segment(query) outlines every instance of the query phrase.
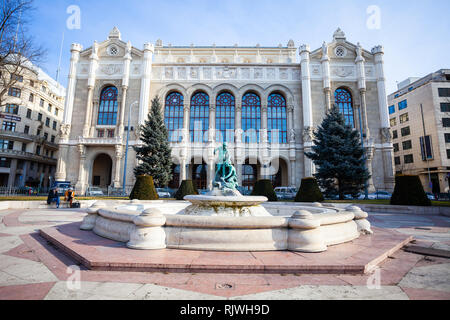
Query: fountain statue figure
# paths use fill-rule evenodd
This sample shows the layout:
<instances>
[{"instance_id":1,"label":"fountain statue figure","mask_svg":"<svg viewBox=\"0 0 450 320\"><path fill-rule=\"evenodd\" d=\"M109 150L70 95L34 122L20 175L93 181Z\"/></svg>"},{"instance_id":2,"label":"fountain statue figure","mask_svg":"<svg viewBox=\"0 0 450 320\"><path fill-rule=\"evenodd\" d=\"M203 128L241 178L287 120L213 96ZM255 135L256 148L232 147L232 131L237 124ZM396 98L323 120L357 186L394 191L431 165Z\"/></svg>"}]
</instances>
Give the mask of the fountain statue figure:
<instances>
[{"instance_id":1,"label":"fountain statue figure","mask_svg":"<svg viewBox=\"0 0 450 320\"><path fill-rule=\"evenodd\" d=\"M222 191L236 191L238 186L237 174L235 169L231 162L230 153L229 155L226 142L220 147L214 150L214 155L219 154L219 160L218 165L215 176L214 183L214 187Z\"/></svg>"}]
</instances>

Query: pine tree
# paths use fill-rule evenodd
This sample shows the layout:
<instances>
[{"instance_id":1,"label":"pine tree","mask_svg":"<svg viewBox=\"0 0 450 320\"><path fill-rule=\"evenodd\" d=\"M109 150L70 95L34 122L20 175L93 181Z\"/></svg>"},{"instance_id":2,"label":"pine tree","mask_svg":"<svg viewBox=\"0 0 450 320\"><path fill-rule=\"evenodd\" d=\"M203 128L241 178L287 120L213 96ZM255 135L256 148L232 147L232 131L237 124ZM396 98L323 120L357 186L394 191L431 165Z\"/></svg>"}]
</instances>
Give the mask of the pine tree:
<instances>
[{"instance_id":1,"label":"pine tree","mask_svg":"<svg viewBox=\"0 0 450 320\"><path fill-rule=\"evenodd\" d=\"M340 200L344 200L344 195L349 194L355 197L364 189L366 182L370 176L365 164L364 153L360 139L360 134L350 126L345 123L345 119L335 105L327 114L319 128L315 131L312 152L306 153L307 157L313 160L318 172L314 175L327 197L338 195Z\"/></svg>"},{"instance_id":2,"label":"pine tree","mask_svg":"<svg viewBox=\"0 0 450 320\"><path fill-rule=\"evenodd\" d=\"M155 97L152 101L152 105L151 110L145 123L140 129L141 133L140 139L144 145L135 147L134 148L137 154L137 158L141 163L134 170L135 176L148 175L152 177L156 186L159 187L166 187L172 178L171 168L172 170L171 151L168 139L168 131L165 125L161 112L161 104L159 98Z\"/></svg>"}]
</instances>

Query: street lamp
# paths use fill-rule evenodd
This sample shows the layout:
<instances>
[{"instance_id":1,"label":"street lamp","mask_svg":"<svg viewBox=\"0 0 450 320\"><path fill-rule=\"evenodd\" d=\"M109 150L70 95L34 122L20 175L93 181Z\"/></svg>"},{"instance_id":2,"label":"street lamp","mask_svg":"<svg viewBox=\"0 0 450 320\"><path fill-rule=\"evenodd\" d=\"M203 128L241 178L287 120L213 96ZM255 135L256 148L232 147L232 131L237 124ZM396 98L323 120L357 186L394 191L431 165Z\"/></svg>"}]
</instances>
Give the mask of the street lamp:
<instances>
[{"instance_id":1,"label":"street lamp","mask_svg":"<svg viewBox=\"0 0 450 320\"><path fill-rule=\"evenodd\" d=\"M127 136L126 142L125 159L124 165L123 184L123 195L125 195L126 191L126 178L127 164L128 152L129 144L130 126L131 110L132 106L136 105L140 102L136 101L129 105L128 119Z\"/></svg>"}]
</instances>

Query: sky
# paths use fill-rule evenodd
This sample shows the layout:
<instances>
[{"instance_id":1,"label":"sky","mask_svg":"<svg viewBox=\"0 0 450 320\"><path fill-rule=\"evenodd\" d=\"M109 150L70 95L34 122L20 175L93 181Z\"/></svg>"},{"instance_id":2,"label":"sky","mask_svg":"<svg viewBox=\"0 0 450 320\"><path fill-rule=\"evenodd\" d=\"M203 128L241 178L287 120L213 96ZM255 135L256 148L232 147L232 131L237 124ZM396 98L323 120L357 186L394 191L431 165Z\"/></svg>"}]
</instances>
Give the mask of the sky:
<instances>
[{"instance_id":1,"label":"sky","mask_svg":"<svg viewBox=\"0 0 450 320\"><path fill-rule=\"evenodd\" d=\"M181 45L198 45L253 46L258 43L262 46L278 46L281 42L285 47L291 38L297 47L305 43L310 45L312 50L319 48L324 41L331 42L334 31L339 27L345 32L348 42L359 43L367 50L381 44L385 49L385 68L388 94L397 90L397 83L409 77L421 77L443 68L450 68L450 0L392 0L388 1L362 0L316 0L310 1L294 0L127 0L35 0L35 9L30 18L30 30L38 43L42 44L47 50L47 57L40 67L55 79L59 58L63 32L64 42L62 49L61 69L59 81L66 87L70 60L70 44L76 42L87 48L96 40L100 42L106 39L111 29L116 26L120 29L123 41L131 41L134 47L142 48L144 43L162 39L164 44ZM76 13L72 8L79 8L79 26Z\"/></svg>"}]
</instances>

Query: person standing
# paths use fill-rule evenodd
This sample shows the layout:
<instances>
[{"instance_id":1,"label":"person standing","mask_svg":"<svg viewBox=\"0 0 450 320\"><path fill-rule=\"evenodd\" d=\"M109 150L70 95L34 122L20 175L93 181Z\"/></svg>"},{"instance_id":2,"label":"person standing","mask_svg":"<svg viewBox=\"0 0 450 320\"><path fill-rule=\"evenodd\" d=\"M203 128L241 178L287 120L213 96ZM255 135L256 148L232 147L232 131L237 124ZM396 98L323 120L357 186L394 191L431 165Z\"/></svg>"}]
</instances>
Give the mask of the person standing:
<instances>
[{"instance_id":1,"label":"person standing","mask_svg":"<svg viewBox=\"0 0 450 320\"><path fill-rule=\"evenodd\" d=\"M68 188L70 189L66 191L65 196L65 201L69 202L70 206L71 209L72 207L72 205L75 195L74 191L70 188Z\"/></svg>"}]
</instances>

